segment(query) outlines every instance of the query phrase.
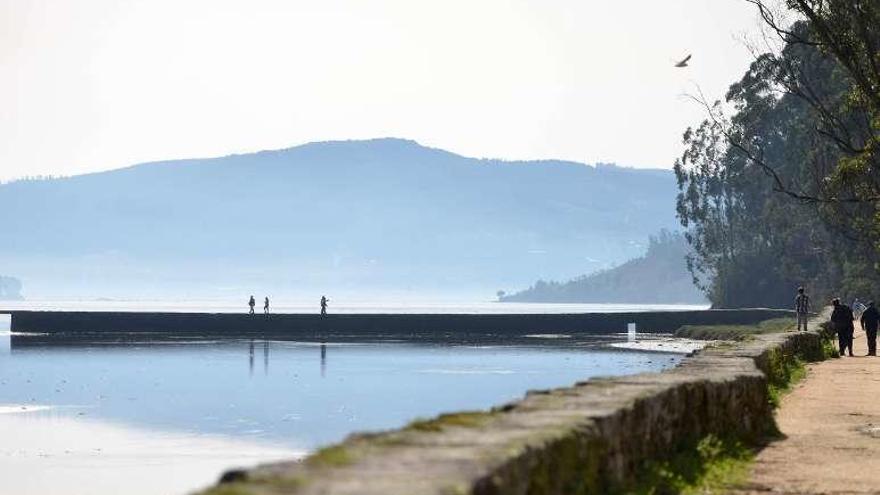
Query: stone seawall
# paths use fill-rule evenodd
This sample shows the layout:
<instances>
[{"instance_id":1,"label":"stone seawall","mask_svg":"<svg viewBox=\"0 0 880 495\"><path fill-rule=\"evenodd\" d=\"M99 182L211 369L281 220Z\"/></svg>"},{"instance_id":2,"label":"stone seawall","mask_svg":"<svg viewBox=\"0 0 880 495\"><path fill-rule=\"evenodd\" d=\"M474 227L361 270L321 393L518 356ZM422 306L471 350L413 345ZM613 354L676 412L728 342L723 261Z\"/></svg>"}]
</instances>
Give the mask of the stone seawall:
<instances>
[{"instance_id":1,"label":"stone seawall","mask_svg":"<svg viewBox=\"0 0 880 495\"><path fill-rule=\"evenodd\" d=\"M11 328L14 333L38 333L52 340L101 337L118 338L123 335L144 334L154 339L166 335L215 338L254 338L328 341L358 339L382 339L389 338L445 342L461 339L483 340L514 337L539 333L602 334L625 332L627 323L635 322L640 333L671 333L684 324L751 324L771 318L791 316L791 311L767 309L744 309L737 310L663 311L612 313L533 314L332 314L325 317L315 314L289 314L255 315L220 313L88 312L64 311L8 311L12 315Z\"/></svg>"},{"instance_id":2,"label":"stone seawall","mask_svg":"<svg viewBox=\"0 0 880 495\"><path fill-rule=\"evenodd\" d=\"M455 413L413 423L403 429L381 433L352 435L343 443L323 449L303 461L274 464L226 473L221 483L204 494L399 495L566 495L611 493L626 489L646 461L659 460L693 445L707 434L753 442L776 430L768 393L768 383L779 381L787 366L796 359L817 360L823 357L822 340L816 332L760 335L746 342L722 344L685 359L678 367L659 373L589 380L566 388L529 392L524 399L488 411Z\"/></svg>"}]
</instances>

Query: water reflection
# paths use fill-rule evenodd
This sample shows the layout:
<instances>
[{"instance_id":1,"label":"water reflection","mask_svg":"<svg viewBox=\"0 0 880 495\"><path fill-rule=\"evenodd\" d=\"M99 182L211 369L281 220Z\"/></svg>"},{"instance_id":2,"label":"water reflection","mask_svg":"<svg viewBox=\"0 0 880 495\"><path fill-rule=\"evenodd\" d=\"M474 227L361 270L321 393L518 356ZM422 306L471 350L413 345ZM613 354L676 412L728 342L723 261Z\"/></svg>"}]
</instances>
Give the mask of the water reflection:
<instances>
[{"instance_id":1,"label":"water reflection","mask_svg":"<svg viewBox=\"0 0 880 495\"><path fill-rule=\"evenodd\" d=\"M262 341L263 355L263 366L264 376L268 376L269 372L270 352L270 341ZM249 376L253 377L255 362L255 339L251 339L248 348ZM321 377L324 378L326 374L326 359L327 353L326 344L322 343L320 346L320 363Z\"/></svg>"},{"instance_id":2,"label":"water reflection","mask_svg":"<svg viewBox=\"0 0 880 495\"><path fill-rule=\"evenodd\" d=\"M264 356L264 375L268 375L269 361L269 341L265 341L263 344Z\"/></svg>"},{"instance_id":3,"label":"water reflection","mask_svg":"<svg viewBox=\"0 0 880 495\"><path fill-rule=\"evenodd\" d=\"M253 375L254 363L254 339L250 339L249 352L249 374L252 378Z\"/></svg>"}]
</instances>

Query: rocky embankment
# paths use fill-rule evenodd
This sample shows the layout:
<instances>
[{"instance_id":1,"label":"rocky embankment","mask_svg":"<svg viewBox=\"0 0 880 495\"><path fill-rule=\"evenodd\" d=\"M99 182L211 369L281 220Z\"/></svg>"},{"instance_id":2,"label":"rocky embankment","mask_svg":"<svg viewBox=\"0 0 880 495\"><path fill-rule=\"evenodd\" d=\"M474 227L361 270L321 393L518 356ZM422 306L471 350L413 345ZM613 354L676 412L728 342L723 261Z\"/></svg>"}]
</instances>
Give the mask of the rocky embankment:
<instances>
[{"instance_id":1,"label":"rocky embankment","mask_svg":"<svg viewBox=\"0 0 880 495\"><path fill-rule=\"evenodd\" d=\"M752 443L776 431L768 385L785 379L786 370L798 359L817 360L824 358L822 340L816 332L758 335L744 342L720 344L685 359L678 367L659 373L589 380L566 388L529 392L524 399L484 412L466 412L443 415L429 421L418 421L398 430L374 434L352 435L343 443L320 450L303 461L283 463L227 472L219 484L202 495L239 494L429 495L570 494L605 493L627 489L646 461L660 460L695 445L710 434Z\"/></svg>"}]
</instances>

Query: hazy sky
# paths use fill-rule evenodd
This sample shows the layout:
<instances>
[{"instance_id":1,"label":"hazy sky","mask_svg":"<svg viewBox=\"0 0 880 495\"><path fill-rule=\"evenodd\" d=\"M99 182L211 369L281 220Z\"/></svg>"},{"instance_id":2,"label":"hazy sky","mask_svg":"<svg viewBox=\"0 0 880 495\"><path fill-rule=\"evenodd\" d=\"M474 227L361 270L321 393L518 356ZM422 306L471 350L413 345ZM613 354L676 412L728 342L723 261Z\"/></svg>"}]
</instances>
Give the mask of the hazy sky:
<instances>
[{"instance_id":1,"label":"hazy sky","mask_svg":"<svg viewBox=\"0 0 880 495\"><path fill-rule=\"evenodd\" d=\"M441 0L0 0L0 180L39 174L68 175L159 159L210 156L292 146L309 141L396 136L472 156L518 159L557 158L650 167L670 167L680 151L680 133L701 118L701 110L680 96L698 85L715 98L746 69L751 57L739 38L756 30L756 12L743 0ZM673 60L693 52L691 68L672 68Z\"/></svg>"}]
</instances>

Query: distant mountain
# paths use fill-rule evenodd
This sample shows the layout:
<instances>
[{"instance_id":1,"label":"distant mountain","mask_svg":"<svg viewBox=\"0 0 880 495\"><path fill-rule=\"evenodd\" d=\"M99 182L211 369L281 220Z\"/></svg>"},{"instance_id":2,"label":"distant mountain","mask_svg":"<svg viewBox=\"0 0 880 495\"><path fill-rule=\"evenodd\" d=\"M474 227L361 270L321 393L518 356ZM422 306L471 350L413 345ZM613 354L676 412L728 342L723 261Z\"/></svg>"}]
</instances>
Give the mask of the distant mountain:
<instances>
[{"instance_id":1,"label":"distant mountain","mask_svg":"<svg viewBox=\"0 0 880 495\"><path fill-rule=\"evenodd\" d=\"M91 296L186 297L248 293L291 294L345 293L368 300L375 291L404 294L494 294L496 288L523 285L537 278L560 278L619 263L644 252L645 234L678 225L674 217L675 179L669 170L641 170L558 161L506 161L469 158L399 139L313 143L287 149L224 157L147 163L113 171L56 179L13 182L0 187L0 256L28 285L30 294Z\"/></svg>"},{"instance_id":2,"label":"distant mountain","mask_svg":"<svg viewBox=\"0 0 880 495\"><path fill-rule=\"evenodd\" d=\"M689 248L682 234L665 231L650 239L647 253L643 256L629 261L617 267L579 277L564 283L539 281L528 289L511 295L499 297L502 301L517 302L592 303L643 303L647 304L706 303L706 298L693 284L691 275L686 267L685 257Z\"/></svg>"},{"instance_id":3,"label":"distant mountain","mask_svg":"<svg viewBox=\"0 0 880 495\"><path fill-rule=\"evenodd\" d=\"M0 275L0 300L19 300L23 299L21 292L22 286L21 281L14 277Z\"/></svg>"}]
</instances>

